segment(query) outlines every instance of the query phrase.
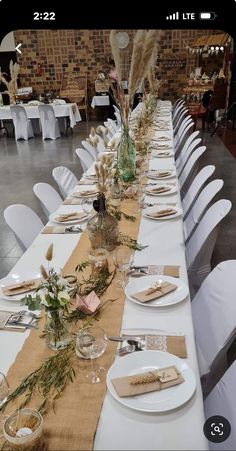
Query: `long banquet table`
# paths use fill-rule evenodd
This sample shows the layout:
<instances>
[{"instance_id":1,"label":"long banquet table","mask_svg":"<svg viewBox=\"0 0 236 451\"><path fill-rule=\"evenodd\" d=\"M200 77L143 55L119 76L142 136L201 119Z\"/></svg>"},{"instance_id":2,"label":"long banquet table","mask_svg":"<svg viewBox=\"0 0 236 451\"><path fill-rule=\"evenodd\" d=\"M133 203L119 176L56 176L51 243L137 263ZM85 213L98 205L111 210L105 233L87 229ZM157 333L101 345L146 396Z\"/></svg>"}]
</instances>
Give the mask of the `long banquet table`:
<instances>
[{"instance_id":1,"label":"long banquet table","mask_svg":"<svg viewBox=\"0 0 236 451\"><path fill-rule=\"evenodd\" d=\"M65 117L69 117L70 121L70 127L73 129L77 122L82 121L78 107L76 103L54 104L50 104L53 108L57 118ZM24 104L22 105L25 109L28 119L39 119L39 114L38 107L39 106L35 105ZM11 120L12 118L10 109L10 105L0 106L0 120Z\"/></svg>"},{"instance_id":2,"label":"long banquet table","mask_svg":"<svg viewBox=\"0 0 236 451\"><path fill-rule=\"evenodd\" d=\"M209 448L203 432L204 418L203 403L195 345L191 311L191 305L189 297L180 303L166 308L146 308L133 303L126 298L121 329L161 329L173 334L184 334L186 338L188 357L185 362L193 369L197 383L196 391L192 398L182 407L166 413L144 413L135 411L125 407L113 399L109 392L106 393L95 438L94 445L94 450L205 450ZM141 218L138 240L142 245L149 245L144 250L135 253L134 264L180 265L180 278L188 285L185 256L185 249L182 216L166 221L157 221ZM28 268L37 271L40 265L45 263L45 253L49 245L53 242L55 251L54 265L60 267L65 264L80 238L80 235L46 235L40 234L12 270L11 273L20 273ZM23 333L7 332L0 333L0 370L6 373L16 357L29 333L28 331ZM150 169L165 169L174 167L174 157L169 158L156 158L150 159ZM176 194L155 197L146 196L145 201L150 202L180 202L179 189ZM81 211L81 206L71 205L62 205L57 212ZM0 308L13 309L7 302L0 300ZM173 133L171 128L171 137L173 140ZM157 135L164 132L156 132Z\"/></svg>"}]
</instances>

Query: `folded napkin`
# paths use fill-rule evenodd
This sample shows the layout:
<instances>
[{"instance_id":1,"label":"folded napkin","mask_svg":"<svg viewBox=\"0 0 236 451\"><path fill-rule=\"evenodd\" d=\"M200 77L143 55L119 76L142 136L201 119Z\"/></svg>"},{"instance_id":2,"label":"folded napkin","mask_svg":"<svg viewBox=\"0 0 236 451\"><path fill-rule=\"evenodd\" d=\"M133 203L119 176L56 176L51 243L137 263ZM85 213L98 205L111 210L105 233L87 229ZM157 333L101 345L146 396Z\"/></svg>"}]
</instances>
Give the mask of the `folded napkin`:
<instances>
[{"instance_id":1,"label":"folded napkin","mask_svg":"<svg viewBox=\"0 0 236 451\"><path fill-rule=\"evenodd\" d=\"M181 358L187 358L187 351L186 347L185 336L152 335L147 335L145 336L145 340L146 346L144 347L148 350L159 350L164 352L168 352L177 356Z\"/></svg>"},{"instance_id":2,"label":"folded napkin","mask_svg":"<svg viewBox=\"0 0 236 451\"><path fill-rule=\"evenodd\" d=\"M175 366L171 366L165 368L152 370L144 373L112 379L112 383L118 395L121 397L133 396L141 394L148 393L154 391L158 391L180 384L185 381L183 377L179 371Z\"/></svg>"},{"instance_id":3,"label":"folded napkin","mask_svg":"<svg viewBox=\"0 0 236 451\"><path fill-rule=\"evenodd\" d=\"M177 286L174 284L164 281L163 282L154 284L150 287L146 289L131 295L134 298L143 303L148 302L155 299L160 298L171 292L176 290Z\"/></svg>"},{"instance_id":4,"label":"folded napkin","mask_svg":"<svg viewBox=\"0 0 236 451\"><path fill-rule=\"evenodd\" d=\"M156 194L170 191L171 189L171 187L163 186L159 186L161 187L149 188L145 191L148 193L152 193Z\"/></svg>"},{"instance_id":5,"label":"folded napkin","mask_svg":"<svg viewBox=\"0 0 236 451\"><path fill-rule=\"evenodd\" d=\"M65 232L65 227L59 226L45 226L43 230L42 229L41 234L64 234Z\"/></svg>"},{"instance_id":6,"label":"folded napkin","mask_svg":"<svg viewBox=\"0 0 236 451\"><path fill-rule=\"evenodd\" d=\"M86 190L82 191L74 192L71 194L75 197L91 196L97 195L96 194L98 193L97 189L93 189L95 190Z\"/></svg>"},{"instance_id":7,"label":"folded napkin","mask_svg":"<svg viewBox=\"0 0 236 451\"><path fill-rule=\"evenodd\" d=\"M36 279L33 279L24 281L10 285L1 288L4 295L8 296L12 296L34 290L36 289L41 281L40 277Z\"/></svg>"},{"instance_id":8,"label":"folded napkin","mask_svg":"<svg viewBox=\"0 0 236 451\"><path fill-rule=\"evenodd\" d=\"M84 313L87 314L93 314L97 309L100 304L100 300L94 291L93 291L88 295L83 297L78 295L76 295L75 302L76 307Z\"/></svg>"},{"instance_id":9,"label":"folded napkin","mask_svg":"<svg viewBox=\"0 0 236 451\"><path fill-rule=\"evenodd\" d=\"M142 274L137 268L137 270L136 274L134 270L130 271L133 276L138 275L136 276L155 275L164 275L179 278L179 266L171 265L144 265L144 271Z\"/></svg>"},{"instance_id":10,"label":"folded napkin","mask_svg":"<svg viewBox=\"0 0 236 451\"><path fill-rule=\"evenodd\" d=\"M81 205L81 200L79 200L75 198L67 198L69 199L65 199L63 203L63 205Z\"/></svg>"},{"instance_id":11,"label":"folded napkin","mask_svg":"<svg viewBox=\"0 0 236 451\"><path fill-rule=\"evenodd\" d=\"M146 213L146 216L148 216L152 218L160 218L172 215L176 213L177 211L173 208L168 208L170 209L165 209L154 212Z\"/></svg>"},{"instance_id":12,"label":"folded napkin","mask_svg":"<svg viewBox=\"0 0 236 451\"><path fill-rule=\"evenodd\" d=\"M89 179L85 180L80 180L78 183L78 185L92 185L96 184L96 181L88 180Z\"/></svg>"},{"instance_id":13,"label":"folded napkin","mask_svg":"<svg viewBox=\"0 0 236 451\"><path fill-rule=\"evenodd\" d=\"M151 177L165 177L171 175L172 173L172 172L168 170L166 171L155 171L153 172L148 174L148 178L149 176L149 174L151 174Z\"/></svg>"},{"instance_id":14,"label":"folded napkin","mask_svg":"<svg viewBox=\"0 0 236 451\"><path fill-rule=\"evenodd\" d=\"M160 136L155 139L157 140L166 141L170 140L170 137L168 136L169 137L165 136Z\"/></svg>"},{"instance_id":15,"label":"folded napkin","mask_svg":"<svg viewBox=\"0 0 236 451\"><path fill-rule=\"evenodd\" d=\"M55 221L56 220L59 222L66 222L78 219L81 219L88 216L86 213L82 212L72 212L74 213L62 214L61 214L55 217Z\"/></svg>"}]
</instances>

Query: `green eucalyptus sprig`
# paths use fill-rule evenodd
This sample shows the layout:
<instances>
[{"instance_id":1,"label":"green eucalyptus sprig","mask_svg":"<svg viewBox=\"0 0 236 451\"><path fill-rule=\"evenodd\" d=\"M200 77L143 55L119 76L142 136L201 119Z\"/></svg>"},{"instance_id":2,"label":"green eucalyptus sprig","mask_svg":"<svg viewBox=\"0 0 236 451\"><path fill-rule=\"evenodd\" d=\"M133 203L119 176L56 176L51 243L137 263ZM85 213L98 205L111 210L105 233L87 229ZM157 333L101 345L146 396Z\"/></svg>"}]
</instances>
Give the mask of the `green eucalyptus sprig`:
<instances>
[{"instance_id":1,"label":"green eucalyptus sprig","mask_svg":"<svg viewBox=\"0 0 236 451\"><path fill-rule=\"evenodd\" d=\"M118 240L117 245L124 245L134 250L140 251L147 247L149 246L147 245L142 245L137 242L137 240L132 238L127 235L120 233L118 235Z\"/></svg>"},{"instance_id":2,"label":"green eucalyptus sprig","mask_svg":"<svg viewBox=\"0 0 236 451\"><path fill-rule=\"evenodd\" d=\"M55 412L55 402L62 394L69 382L73 382L76 375L73 365L73 358L75 355L75 343L72 339L65 348L60 350L55 354L44 361L41 366L25 378L20 384L8 397L4 404L1 406L0 411L3 411L8 404L18 398L19 396L24 395L24 398L17 408L24 408L35 394L40 395L41 403L37 408L41 413L45 413L52 407Z\"/></svg>"}]
</instances>

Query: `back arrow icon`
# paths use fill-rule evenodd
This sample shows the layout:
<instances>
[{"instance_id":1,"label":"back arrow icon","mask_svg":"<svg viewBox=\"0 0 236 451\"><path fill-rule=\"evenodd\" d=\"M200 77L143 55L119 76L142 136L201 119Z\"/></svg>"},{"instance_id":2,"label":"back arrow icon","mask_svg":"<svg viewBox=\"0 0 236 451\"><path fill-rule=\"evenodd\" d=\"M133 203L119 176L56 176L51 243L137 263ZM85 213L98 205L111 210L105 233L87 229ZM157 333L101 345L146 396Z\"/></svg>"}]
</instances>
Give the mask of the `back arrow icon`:
<instances>
[{"instance_id":1,"label":"back arrow icon","mask_svg":"<svg viewBox=\"0 0 236 451\"><path fill-rule=\"evenodd\" d=\"M19 43L15 48L17 52L21 54L22 53L20 49L20 48L22 45L22 43Z\"/></svg>"}]
</instances>

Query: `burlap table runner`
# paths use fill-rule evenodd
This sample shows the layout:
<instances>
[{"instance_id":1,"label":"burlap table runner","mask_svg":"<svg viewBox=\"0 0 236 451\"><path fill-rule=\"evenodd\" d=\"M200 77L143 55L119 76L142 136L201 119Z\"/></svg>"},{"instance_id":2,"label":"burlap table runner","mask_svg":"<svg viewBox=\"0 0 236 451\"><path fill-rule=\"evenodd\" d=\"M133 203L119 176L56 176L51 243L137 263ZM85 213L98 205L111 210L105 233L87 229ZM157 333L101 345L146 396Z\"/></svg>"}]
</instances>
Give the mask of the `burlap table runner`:
<instances>
[{"instance_id":1,"label":"burlap table runner","mask_svg":"<svg viewBox=\"0 0 236 451\"><path fill-rule=\"evenodd\" d=\"M89 450L93 449L93 444L99 418L106 390L106 382L98 384L86 384L83 379L83 373L88 372L87 362L82 362L75 356L76 371L77 375L75 381L67 386L62 396L56 403L56 413L51 410L44 416L44 428L48 451L67 451ZM39 330L35 330L31 332L22 349L17 356L7 375L11 390L15 389L24 378L40 366L44 359L53 354L47 346L44 339L40 337L44 324L42 319ZM106 331L107 335L119 335L121 326L124 301L123 290L117 287L115 279L102 297L102 301L118 298L112 303L108 303L101 316L98 324ZM87 259L90 246L87 232L84 232L64 268L64 274L73 273L77 264ZM141 214L137 213L136 222L121 220L119 224L119 230L133 238L137 238ZM99 358L98 362L108 370L114 360L117 344L109 341L107 349L103 356ZM138 211L137 201L128 199L123 201L121 207L122 211L133 214ZM10 403L4 413L12 412L18 408L20 402ZM38 405L36 397L30 402L29 406L37 409Z\"/></svg>"}]
</instances>

